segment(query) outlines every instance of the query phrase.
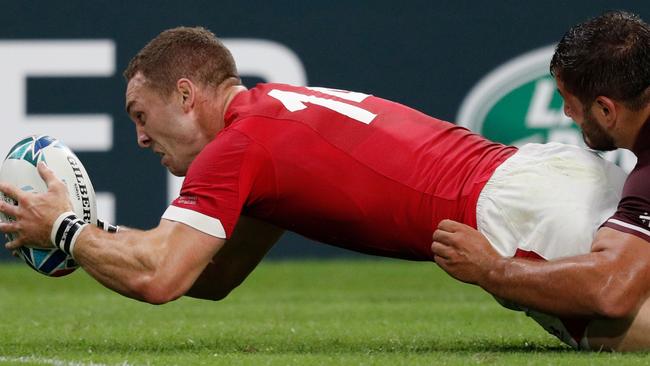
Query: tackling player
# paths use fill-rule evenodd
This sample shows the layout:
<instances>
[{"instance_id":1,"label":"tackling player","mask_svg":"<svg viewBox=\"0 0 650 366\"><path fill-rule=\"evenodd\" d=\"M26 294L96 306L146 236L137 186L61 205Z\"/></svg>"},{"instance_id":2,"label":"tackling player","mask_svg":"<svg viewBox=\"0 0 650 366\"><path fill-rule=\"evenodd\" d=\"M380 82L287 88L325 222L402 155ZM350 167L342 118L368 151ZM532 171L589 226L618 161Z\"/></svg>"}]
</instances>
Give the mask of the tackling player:
<instances>
[{"instance_id":1,"label":"tackling player","mask_svg":"<svg viewBox=\"0 0 650 366\"><path fill-rule=\"evenodd\" d=\"M577 343L588 338L593 345L622 350L648 349L649 345L650 287L650 26L635 15L623 12L611 12L570 28L558 45L551 63L551 70L565 103L565 113L581 127L586 144L594 149L612 150L618 147L631 150L639 160L627 180L617 210L599 229L588 254L552 261L532 261L518 258L512 259L500 257L508 253L494 251L490 242L497 247L511 239L485 233L487 238L472 228L452 221L443 221L434 235L433 251L440 266L457 279L479 285L496 296L524 307L571 317L572 321L565 324ZM559 257L552 252L563 244L548 236L540 242L533 256L548 260ZM587 320L601 317L618 319L592 321L586 330ZM545 323L548 330L558 331L556 326Z\"/></svg>"},{"instance_id":2,"label":"tackling player","mask_svg":"<svg viewBox=\"0 0 650 366\"><path fill-rule=\"evenodd\" d=\"M299 87L280 84L261 84L247 91L241 84L231 54L213 34L201 28L178 28L162 32L133 58L126 70L126 111L134 121L139 145L159 154L163 165L176 175L186 176L180 195L166 210L158 227L148 231L126 230L113 235L91 226L75 227L67 198L60 189L62 183L42 163L38 168L51 190L44 194L25 194L13 186L0 185L0 190L18 200L18 207L0 203L0 211L17 218L16 222L0 224L0 231L18 233L18 239L5 245L12 250L25 244L66 249L89 274L118 293L152 303L164 303L184 295L220 300L247 277L285 229L327 243L370 254L414 260L433 260L429 240L441 219L454 219L470 225L500 229L491 212L507 207L546 205L553 219L542 222L543 214L523 208L521 218L542 237L553 234L565 246L558 254L565 256L586 252L596 227L614 211L625 176L620 169L585 150L560 144L531 145L518 149L491 142L453 124L437 120L407 107L366 94L331 89ZM57 238L70 231L80 232L74 242L62 247ZM575 216L583 218L573 226L565 227ZM508 242L514 248L522 243Z\"/></svg>"}]
</instances>

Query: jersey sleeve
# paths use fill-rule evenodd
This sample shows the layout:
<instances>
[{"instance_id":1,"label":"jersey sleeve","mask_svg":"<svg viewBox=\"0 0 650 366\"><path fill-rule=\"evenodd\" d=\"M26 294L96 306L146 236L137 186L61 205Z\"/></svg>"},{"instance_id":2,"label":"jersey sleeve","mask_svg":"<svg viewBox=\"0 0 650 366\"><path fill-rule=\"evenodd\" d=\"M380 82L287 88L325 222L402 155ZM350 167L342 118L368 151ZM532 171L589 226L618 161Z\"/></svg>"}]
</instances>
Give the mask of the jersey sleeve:
<instances>
[{"instance_id":1,"label":"jersey sleeve","mask_svg":"<svg viewBox=\"0 0 650 366\"><path fill-rule=\"evenodd\" d=\"M250 193L257 162L253 153L254 145L248 137L238 131L230 130L224 130L199 153L189 168L181 189L180 196L172 202L161 218L183 223L200 231L218 238L226 239L230 238L245 202Z\"/></svg>"},{"instance_id":2,"label":"jersey sleeve","mask_svg":"<svg viewBox=\"0 0 650 366\"><path fill-rule=\"evenodd\" d=\"M632 172L629 176L625 184L623 191L623 197L618 206L616 213L603 224L603 226L633 235L650 242L650 190L647 189L647 182L650 181L650 166Z\"/></svg>"}]
</instances>

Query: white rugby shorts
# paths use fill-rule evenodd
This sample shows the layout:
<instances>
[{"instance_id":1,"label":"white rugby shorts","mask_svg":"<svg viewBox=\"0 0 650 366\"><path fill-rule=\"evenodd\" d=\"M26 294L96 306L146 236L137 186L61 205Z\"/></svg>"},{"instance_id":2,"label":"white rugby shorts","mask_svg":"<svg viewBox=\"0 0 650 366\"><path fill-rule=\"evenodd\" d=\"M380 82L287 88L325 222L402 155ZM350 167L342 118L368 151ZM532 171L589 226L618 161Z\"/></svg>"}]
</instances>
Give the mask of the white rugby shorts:
<instances>
[{"instance_id":1,"label":"white rugby shorts","mask_svg":"<svg viewBox=\"0 0 650 366\"><path fill-rule=\"evenodd\" d=\"M486 236L494 248L503 256L529 257L549 260L588 253L597 230L616 210L627 174L623 170L594 153L580 147L555 143L542 144L527 144L498 167L480 194L477 204L477 229ZM522 307L516 304L497 299L501 304L509 309L523 311L550 333L574 348L589 349L585 333L588 321L577 319L560 318Z\"/></svg>"},{"instance_id":2,"label":"white rugby shorts","mask_svg":"<svg viewBox=\"0 0 650 366\"><path fill-rule=\"evenodd\" d=\"M546 260L582 254L590 252L592 240L597 230L616 210L626 176L623 170L592 152L576 146L556 143L525 145L496 169L479 196L476 209L478 230L485 235L496 250L503 256L513 257L518 250L534 253Z\"/></svg>"}]
</instances>

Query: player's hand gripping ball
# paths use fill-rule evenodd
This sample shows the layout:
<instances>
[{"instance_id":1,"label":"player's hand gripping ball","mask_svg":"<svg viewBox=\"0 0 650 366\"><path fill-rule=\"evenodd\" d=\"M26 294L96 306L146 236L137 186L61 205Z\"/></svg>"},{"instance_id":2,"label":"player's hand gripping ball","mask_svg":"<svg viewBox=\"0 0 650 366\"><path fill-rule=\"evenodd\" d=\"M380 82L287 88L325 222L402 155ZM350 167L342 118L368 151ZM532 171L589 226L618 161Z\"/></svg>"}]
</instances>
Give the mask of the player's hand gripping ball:
<instances>
[{"instance_id":1,"label":"player's hand gripping ball","mask_svg":"<svg viewBox=\"0 0 650 366\"><path fill-rule=\"evenodd\" d=\"M39 193L47 191L47 187L37 171L38 162L43 161L67 187L70 199L76 215L88 223L97 223L95 193L87 172L75 154L61 142L49 136L30 136L18 142L9 152L0 169L0 182L10 183L24 191ZM58 248L45 249L22 246L18 251L19 256L33 269L45 275L59 277L73 272L78 266L74 259ZM0 221L9 222L15 219L0 212ZM14 200L0 192L0 198L9 203L16 204ZM6 234L7 240L14 240L14 234Z\"/></svg>"}]
</instances>

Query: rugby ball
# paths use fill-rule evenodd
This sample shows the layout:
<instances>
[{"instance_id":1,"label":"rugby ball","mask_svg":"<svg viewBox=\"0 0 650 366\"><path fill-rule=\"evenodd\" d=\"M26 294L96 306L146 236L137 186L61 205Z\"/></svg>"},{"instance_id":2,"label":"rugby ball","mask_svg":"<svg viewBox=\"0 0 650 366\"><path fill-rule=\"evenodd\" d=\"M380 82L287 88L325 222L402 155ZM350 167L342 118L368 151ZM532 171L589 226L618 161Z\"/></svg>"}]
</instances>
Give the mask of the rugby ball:
<instances>
[{"instance_id":1,"label":"rugby ball","mask_svg":"<svg viewBox=\"0 0 650 366\"><path fill-rule=\"evenodd\" d=\"M67 188L75 213L87 223L97 223L95 193L87 172L80 161L73 152L57 139L42 135L26 137L13 146L4 160L0 169L0 182L9 183L27 192L41 193L47 191L47 187L37 171L37 162L44 161L57 177L63 181ZM19 256L33 269L48 276L59 277L73 272L79 266L72 257L57 248L46 249L34 248L23 246L18 251ZM0 198L7 202L17 204L14 200L0 192ZM15 219L0 212L0 220L7 222ZM9 242L14 239L13 234L6 234L6 238Z\"/></svg>"}]
</instances>

